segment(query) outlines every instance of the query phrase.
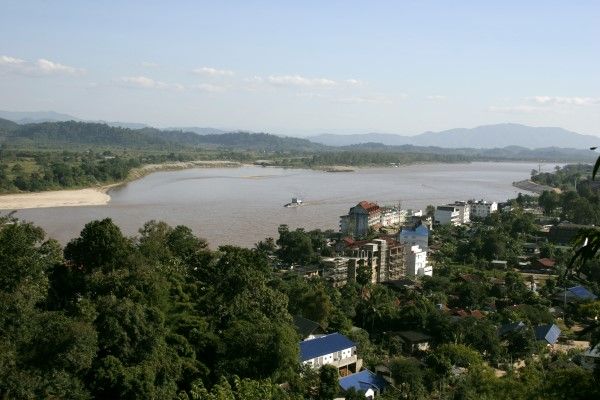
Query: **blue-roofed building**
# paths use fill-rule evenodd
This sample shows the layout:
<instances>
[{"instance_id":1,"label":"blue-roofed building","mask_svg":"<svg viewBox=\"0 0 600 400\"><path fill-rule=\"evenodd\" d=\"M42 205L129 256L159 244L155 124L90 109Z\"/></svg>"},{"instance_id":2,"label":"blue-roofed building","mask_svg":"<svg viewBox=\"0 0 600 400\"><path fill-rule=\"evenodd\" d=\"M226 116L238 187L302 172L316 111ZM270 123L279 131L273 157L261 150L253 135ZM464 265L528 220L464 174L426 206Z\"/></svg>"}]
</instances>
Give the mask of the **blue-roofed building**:
<instances>
[{"instance_id":1,"label":"blue-roofed building","mask_svg":"<svg viewBox=\"0 0 600 400\"><path fill-rule=\"evenodd\" d=\"M570 303L597 300L598 297L584 286L578 285L559 292L555 295L554 300L561 303L566 302Z\"/></svg>"},{"instance_id":2,"label":"blue-roofed building","mask_svg":"<svg viewBox=\"0 0 600 400\"><path fill-rule=\"evenodd\" d=\"M543 341L550 345L556 344L561 333L560 329L557 325L553 324L547 324L543 325L536 326L534 330L535 336L537 341Z\"/></svg>"},{"instance_id":3,"label":"blue-roofed building","mask_svg":"<svg viewBox=\"0 0 600 400\"><path fill-rule=\"evenodd\" d=\"M384 378L368 370L363 370L363 371L340 378L339 383L340 387L345 391L349 390L353 388L358 392L364 393L365 398L372 399L383 392L388 384Z\"/></svg>"},{"instance_id":4,"label":"blue-roofed building","mask_svg":"<svg viewBox=\"0 0 600 400\"><path fill-rule=\"evenodd\" d=\"M421 223L411 227L403 227L398 236L398 241L403 244L408 245L418 245L422 250L426 251L428 250L428 246L429 230L426 225Z\"/></svg>"},{"instance_id":5,"label":"blue-roofed building","mask_svg":"<svg viewBox=\"0 0 600 400\"><path fill-rule=\"evenodd\" d=\"M357 371L363 362L357 358L356 349L356 344L345 336L339 333L334 333L322 336L300 342L300 358L302 363L315 368L319 368L324 365L332 365L337 367L341 373L351 373Z\"/></svg>"},{"instance_id":6,"label":"blue-roofed building","mask_svg":"<svg viewBox=\"0 0 600 400\"><path fill-rule=\"evenodd\" d=\"M567 298L571 297L572 298L579 300L596 300L597 296L591 292L586 288L583 286L573 286L575 287L568 288L567 291Z\"/></svg>"}]
</instances>

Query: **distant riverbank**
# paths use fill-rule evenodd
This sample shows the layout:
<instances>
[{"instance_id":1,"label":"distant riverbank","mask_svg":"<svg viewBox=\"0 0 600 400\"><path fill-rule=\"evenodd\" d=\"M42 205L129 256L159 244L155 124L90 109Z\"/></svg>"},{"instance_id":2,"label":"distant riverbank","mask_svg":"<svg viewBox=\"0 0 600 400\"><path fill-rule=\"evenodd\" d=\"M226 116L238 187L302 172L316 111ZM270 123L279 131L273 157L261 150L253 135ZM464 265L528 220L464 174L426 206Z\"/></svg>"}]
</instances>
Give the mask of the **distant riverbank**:
<instances>
[{"instance_id":1,"label":"distant riverbank","mask_svg":"<svg viewBox=\"0 0 600 400\"><path fill-rule=\"evenodd\" d=\"M549 186L536 183L530 180L523 180L521 181L513 182L513 186L517 187L517 188L539 194L543 193L545 191L555 191L560 192L560 189Z\"/></svg>"},{"instance_id":2,"label":"distant riverbank","mask_svg":"<svg viewBox=\"0 0 600 400\"><path fill-rule=\"evenodd\" d=\"M156 164L148 164L132 170L124 181L98 187L93 187L81 189L70 189L29 193L28 192L0 195L0 210L11 210L60 207L89 206L99 206L108 204L111 198L108 193L111 189L142 178L151 173L161 171L170 171L194 168L215 168L238 167L244 165L236 162L218 160L210 161L197 161L179 162Z\"/></svg>"}]
</instances>

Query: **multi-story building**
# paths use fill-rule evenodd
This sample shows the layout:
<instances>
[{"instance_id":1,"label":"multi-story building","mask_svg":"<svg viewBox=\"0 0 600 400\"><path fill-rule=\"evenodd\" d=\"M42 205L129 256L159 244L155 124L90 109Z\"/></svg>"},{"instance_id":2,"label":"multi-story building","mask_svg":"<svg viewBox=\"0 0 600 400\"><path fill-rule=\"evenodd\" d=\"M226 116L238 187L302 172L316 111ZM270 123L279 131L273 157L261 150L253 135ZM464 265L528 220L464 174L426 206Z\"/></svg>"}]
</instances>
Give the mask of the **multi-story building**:
<instances>
[{"instance_id":1,"label":"multi-story building","mask_svg":"<svg viewBox=\"0 0 600 400\"><path fill-rule=\"evenodd\" d=\"M407 245L405 255L406 275L410 277L422 276L426 275L431 277L433 272L432 267L427 265L427 252L423 250L417 245L412 245L414 246Z\"/></svg>"},{"instance_id":2,"label":"multi-story building","mask_svg":"<svg viewBox=\"0 0 600 400\"><path fill-rule=\"evenodd\" d=\"M340 232L346 235L350 235L354 237L365 237L368 233L370 228L375 228L381 225L381 208L375 203L367 201L362 201L350 209L348 214L340 217Z\"/></svg>"},{"instance_id":3,"label":"multi-story building","mask_svg":"<svg viewBox=\"0 0 600 400\"><path fill-rule=\"evenodd\" d=\"M469 203L470 207L470 212L473 217L484 218L488 217L491 214L498 211L498 202L489 202L482 200L477 201L472 201Z\"/></svg>"},{"instance_id":4,"label":"multi-story building","mask_svg":"<svg viewBox=\"0 0 600 400\"><path fill-rule=\"evenodd\" d=\"M470 222L471 210L471 204L467 202L463 201L457 201L449 205L457 207L459 211L459 218L460 224L466 224Z\"/></svg>"},{"instance_id":5,"label":"multi-story building","mask_svg":"<svg viewBox=\"0 0 600 400\"><path fill-rule=\"evenodd\" d=\"M348 271L350 258L346 257L325 257L321 259L321 263L323 268L323 277L328 281L335 287L339 287L343 286L347 283L349 274Z\"/></svg>"},{"instance_id":6,"label":"multi-story building","mask_svg":"<svg viewBox=\"0 0 600 400\"><path fill-rule=\"evenodd\" d=\"M455 225L461 225L460 208L454 205L440 205L442 206L437 206L434 215L434 220L435 224L444 225L450 224Z\"/></svg>"},{"instance_id":7,"label":"multi-story building","mask_svg":"<svg viewBox=\"0 0 600 400\"><path fill-rule=\"evenodd\" d=\"M357 272L359 268L369 268L371 271L371 283L378 283L400 279L405 275L404 256L404 246L396 240L388 238L389 239L378 239L368 242L356 242L346 249L346 254L350 259L348 270L349 280L355 280Z\"/></svg>"},{"instance_id":8,"label":"multi-story building","mask_svg":"<svg viewBox=\"0 0 600 400\"><path fill-rule=\"evenodd\" d=\"M407 210L403 210L397 207L381 207L380 221L380 225L384 227L397 226L401 225L401 224L405 223L408 214Z\"/></svg>"},{"instance_id":9,"label":"multi-story building","mask_svg":"<svg viewBox=\"0 0 600 400\"><path fill-rule=\"evenodd\" d=\"M401 244L406 245L417 245L425 251L428 251L428 246L429 230L427 226L420 222L410 227L406 226L402 228L398 235L398 240Z\"/></svg>"}]
</instances>

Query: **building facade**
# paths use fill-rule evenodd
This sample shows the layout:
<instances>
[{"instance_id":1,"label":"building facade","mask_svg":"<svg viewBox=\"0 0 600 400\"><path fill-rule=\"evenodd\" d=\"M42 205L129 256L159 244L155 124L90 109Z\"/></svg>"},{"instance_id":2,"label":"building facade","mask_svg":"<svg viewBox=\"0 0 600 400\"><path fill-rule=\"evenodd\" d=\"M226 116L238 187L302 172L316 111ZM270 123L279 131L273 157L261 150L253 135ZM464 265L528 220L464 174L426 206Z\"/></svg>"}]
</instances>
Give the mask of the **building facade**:
<instances>
[{"instance_id":1,"label":"building facade","mask_svg":"<svg viewBox=\"0 0 600 400\"><path fill-rule=\"evenodd\" d=\"M493 213L498 211L498 202L489 202L482 200L478 201L474 201L470 202L470 212L473 217L481 218L485 218Z\"/></svg>"},{"instance_id":2,"label":"building facade","mask_svg":"<svg viewBox=\"0 0 600 400\"><path fill-rule=\"evenodd\" d=\"M375 228L381 225L381 208L375 203L367 201L362 201L350 209L348 214L340 217L340 232L346 235L350 235L354 237L365 237L369 232L369 228Z\"/></svg>"},{"instance_id":3,"label":"building facade","mask_svg":"<svg viewBox=\"0 0 600 400\"><path fill-rule=\"evenodd\" d=\"M460 209L453 205L443 205L441 206L437 206L434 215L434 224L445 225L451 224L454 225L461 225L460 213Z\"/></svg>"},{"instance_id":4,"label":"building facade","mask_svg":"<svg viewBox=\"0 0 600 400\"><path fill-rule=\"evenodd\" d=\"M432 276L433 272L432 267L427 264L427 252L423 250L417 245L412 246L408 245L406 247L405 259L406 271L406 276L410 277L425 276Z\"/></svg>"},{"instance_id":5,"label":"building facade","mask_svg":"<svg viewBox=\"0 0 600 400\"><path fill-rule=\"evenodd\" d=\"M401 244L406 245L418 245L422 250L428 251L428 247L429 229L425 224L419 223L410 227L402 227L402 228L398 235L398 240Z\"/></svg>"}]
</instances>

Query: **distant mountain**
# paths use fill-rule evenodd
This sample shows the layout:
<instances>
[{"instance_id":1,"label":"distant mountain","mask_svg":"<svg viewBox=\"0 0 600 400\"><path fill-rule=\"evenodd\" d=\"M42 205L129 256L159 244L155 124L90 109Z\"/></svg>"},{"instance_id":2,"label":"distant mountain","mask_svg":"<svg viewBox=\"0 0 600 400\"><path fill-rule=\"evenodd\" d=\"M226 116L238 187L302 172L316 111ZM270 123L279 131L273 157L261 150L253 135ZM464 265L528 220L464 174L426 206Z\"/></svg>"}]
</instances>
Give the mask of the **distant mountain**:
<instances>
[{"instance_id":1,"label":"distant mountain","mask_svg":"<svg viewBox=\"0 0 600 400\"><path fill-rule=\"evenodd\" d=\"M140 129L130 129L110 126L104 123L79 122L73 121L36 123L30 124L18 125L8 120L0 119L0 143L4 141L10 145L31 148L80 148L86 146L130 148L142 149L149 148L153 149L194 148L202 147L207 148L220 148L241 149L265 151L311 151L321 149L325 147L305 139L285 137L262 133L237 132L206 135L200 135L196 133L170 130L163 130L147 127Z\"/></svg>"},{"instance_id":2,"label":"distant mountain","mask_svg":"<svg viewBox=\"0 0 600 400\"><path fill-rule=\"evenodd\" d=\"M15 122L19 124L36 123L46 122L69 121L81 121L80 119L73 116L67 114L63 114L52 111L23 112L4 111L0 110L0 118L9 120Z\"/></svg>"},{"instance_id":3,"label":"distant mountain","mask_svg":"<svg viewBox=\"0 0 600 400\"><path fill-rule=\"evenodd\" d=\"M18 124L12 121L5 119L0 118L0 132L4 131L7 132L13 131L19 128Z\"/></svg>"},{"instance_id":4,"label":"distant mountain","mask_svg":"<svg viewBox=\"0 0 600 400\"><path fill-rule=\"evenodd\" d=\"M533 127L517 124L497 124L482 126L470 129L460 128L436 132L427 132L414 136L408 136L374 133L355 135L337 135L325 134L307 138L314 142L332 146L345 146L356 144L374 142L394 146L400 145L433 146L447 148L501 148L509 146L518 146L532 149L545 147L576 148L582 149L600 144L600 137L580 134L560 128L552 127Z\"/></svg>"}]
</instances>

